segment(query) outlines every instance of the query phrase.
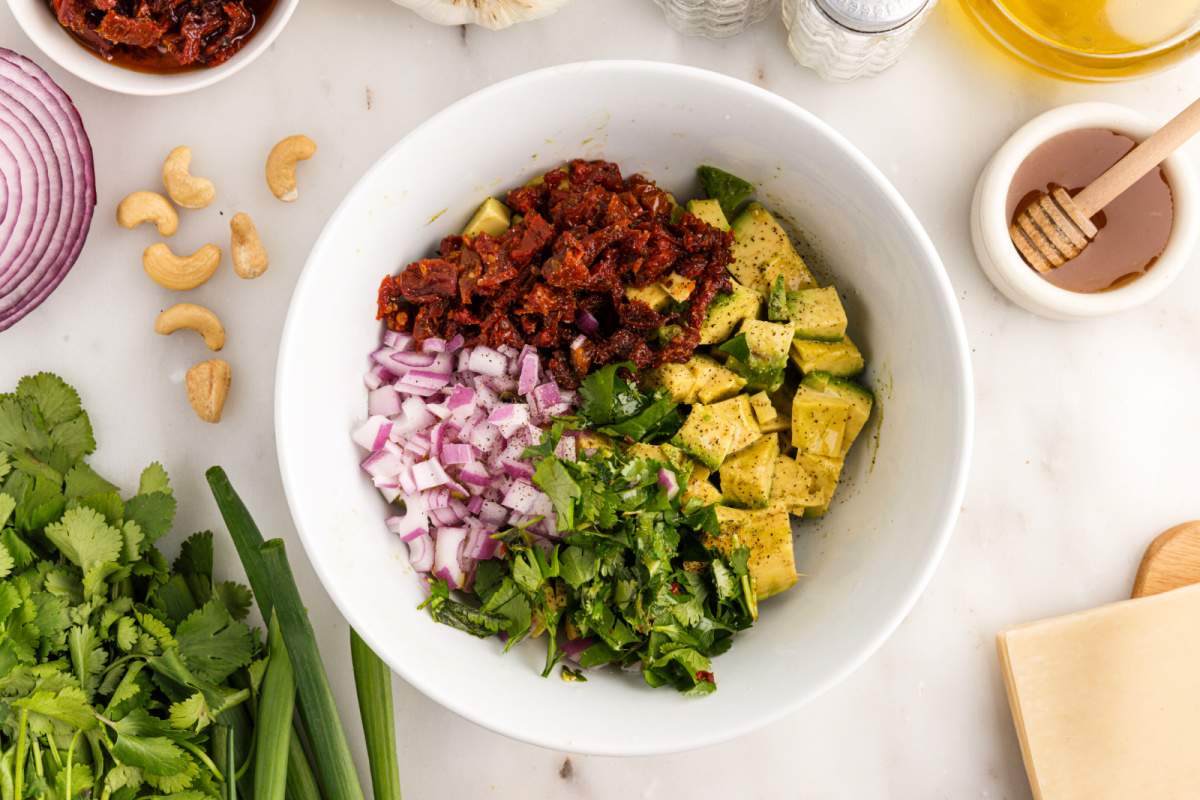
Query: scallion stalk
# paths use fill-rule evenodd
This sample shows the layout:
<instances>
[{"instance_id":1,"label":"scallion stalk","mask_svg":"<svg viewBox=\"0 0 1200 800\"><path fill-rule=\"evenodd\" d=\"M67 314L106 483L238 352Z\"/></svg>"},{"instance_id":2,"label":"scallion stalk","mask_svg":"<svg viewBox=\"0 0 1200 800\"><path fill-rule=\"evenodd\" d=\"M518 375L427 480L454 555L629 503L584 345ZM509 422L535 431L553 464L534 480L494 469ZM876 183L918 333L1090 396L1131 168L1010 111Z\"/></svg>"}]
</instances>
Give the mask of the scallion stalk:
<instances>
[{"instance_id":1,"label":"scallion stalk","mask_svg":"<svg viewBox=\"0 0 1200 800\"><path fill-rule=\"evenodd\" d=\"M318 780L326 796L333 800L365 800L318 647L315 635L305 609L288 562L284 542L280 539L271 539L259 548L268 589L293 666L299 697L299 710L309 736L317 769Z\"/></svg>"},{"instance_id":2,"label":"scallion stalk","mask_svg":"<svg viewBox=\"0 0 1200 800\"><path fill-rule=\"evenodd\" d=\"M268 665L262 684L258 709L254 800L284 800L287 780L290 741L292 736L292 722L296 692L296 685L291 661L284 645L277 616L273 613L268 628Z\"/></svg>"},{"instance_id":3,"label":"scallion stalk","mask_svg":"<svg viewBox=\"0 0 1200 800\"><path fill-rule=\"evenodd\" d=\"M299 734L293 727L289 742L288 770L286 792L286 800L322 800L318 785L308 760L308 756L301 741Z\"/></svg>"},{"instance_id":4,"label":"scallion stalk","mask_svg":"<svg viewBox=\"0 0 1200 800\"><path fill-rule=\"evenodd\" d=\"M358 701L365 737L374 796L375 800L400 800L401 796L397 752L391 670L352 628L350 634L351 653Z\"/></svg>"}]
</instances>

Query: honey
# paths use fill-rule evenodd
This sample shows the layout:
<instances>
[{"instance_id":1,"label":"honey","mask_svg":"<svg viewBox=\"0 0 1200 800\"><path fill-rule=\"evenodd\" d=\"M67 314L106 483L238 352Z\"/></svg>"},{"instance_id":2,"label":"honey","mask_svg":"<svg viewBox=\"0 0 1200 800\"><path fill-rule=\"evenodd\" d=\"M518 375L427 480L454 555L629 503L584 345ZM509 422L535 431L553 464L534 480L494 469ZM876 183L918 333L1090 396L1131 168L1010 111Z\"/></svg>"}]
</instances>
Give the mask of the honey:
<instances>
[{"instance_id":1,"label":"honey","mask_svg":"<svg viewBox=\"0 0 1200 800\"><path fill-rule=\"evenodd\" d=\"M961 0L965 10L986 33L1011 54L1036 67L1059 76L1083 80L1110 81L1137 76L1166 66L1200 47L1200 0Z\"/></svg>"}]
</instances>

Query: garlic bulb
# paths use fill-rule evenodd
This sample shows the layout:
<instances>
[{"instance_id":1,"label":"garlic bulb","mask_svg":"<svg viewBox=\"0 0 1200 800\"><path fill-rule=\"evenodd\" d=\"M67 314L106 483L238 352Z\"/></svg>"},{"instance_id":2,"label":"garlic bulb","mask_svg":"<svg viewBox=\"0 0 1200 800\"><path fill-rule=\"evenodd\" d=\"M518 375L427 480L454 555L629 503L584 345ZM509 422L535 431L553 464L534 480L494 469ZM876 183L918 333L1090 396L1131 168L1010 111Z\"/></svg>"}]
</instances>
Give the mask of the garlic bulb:
<instances>
[{"instance_id":1,"label":"garlic bulb","mask_svg":"<svg viewBox=\"0 0 1200 800\"><path fill-rule=\"evenodd\" d=\"M400 5L411 9L427 20L443 25L477 24L490 29L499 30L519 22L548 16L570 0L393 0Z\"/></svg>"}]
</instances>

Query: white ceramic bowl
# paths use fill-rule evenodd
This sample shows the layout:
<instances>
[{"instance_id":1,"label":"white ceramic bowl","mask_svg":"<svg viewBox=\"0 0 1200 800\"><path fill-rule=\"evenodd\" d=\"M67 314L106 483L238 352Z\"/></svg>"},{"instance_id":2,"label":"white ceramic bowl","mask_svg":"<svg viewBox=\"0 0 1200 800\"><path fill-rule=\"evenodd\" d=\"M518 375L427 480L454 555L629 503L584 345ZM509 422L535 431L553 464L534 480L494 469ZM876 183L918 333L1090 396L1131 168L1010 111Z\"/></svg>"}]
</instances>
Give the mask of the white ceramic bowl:
<instances>
[{"instance_id":1,"label":"white ceramic bowl","mask_svg":"<svg viewBox=\"0 0 1200 800\"><path fill-rule=\"evenodd\" d=\"M1131 109L1117 105L1091 102L1063 106L1042 114L1024 125L998 150L983 171L976 188L971 213L972 236L976 254L985 273L1000 292L1021 307L1045 317L1066 320L1091 318L1121 312L1146 303L1164 291L1192 259L1200 229L1200 178L1188 156L1179 150L1164 163L1174 202L1174 223L1166 247L1158 260L1145 275L1117 289L1095 293L1072 292L1053 285L1028 266L1010 240L1006 205L1009 188L1017 169L1038 146L1061 133L1088 128L1107 128L1141 141L1161 127Z\"/></svg>"},{"instance_id":2,"label":"white ceramic bowl","mask_svg":"<svg viewBox=\"0 0 1200 800\"><path fill-rule=\"evenodd\" d=\"M300 0L277 0L261 29L256 32L244 47L227 61L213 68L166 74L139 72L108 63L80 45L58 23L46 0L8 0L11 11L26 35L54 62L79 78L102 88L125 94L148 96L180 94L209 86L240 71L265 51L280 34L294 12Z\"/></svg>"},{"instance_id":3,"label":"white ceramic bowl","mask_svg":"<svg viewBox=\"0 0 1200 800\"><path fill-rule=\"evenodd\" d=\"M973 395L964 330L952 290L934 248L910 209L878 170L838 134L809 113L772 93L718 74L670 64L609 61L560 66L505 81L458 102L414 130L381 158L344 200L319 238L293 296L276 371L276 429L280 466L290 507L311 560L337 606L368 643L409 683L462 716L506 735L556 749L597 754L647 754L683 750L727 739L786 714L845 677L881 644L909 610L930 577L949 537L962 499L972 434ZM708 162L758 182L759 198L781 213L817 249L847 295L853 334L871 360L867 378L881 396L883 427L877 448L873 424L849 459L846 484L825 520L800 526L795 545L803 577L796 589L762 604L760 622L714 663L719 691L701 700L645 687L638 674L598 673L583 685L538 677L544 652L536 642L502 655L500 646L434 623L416 608L422 597L400 541L384 529L385 505L357 466L361 456L348 435L366 411L362 374L380 335L374 304L380 277L434 250L441 236L458 231L481 200L574 156L609 157L629 172L641 170L684 198L696 195L695 166Z\"/></svg>"}]
</instances>

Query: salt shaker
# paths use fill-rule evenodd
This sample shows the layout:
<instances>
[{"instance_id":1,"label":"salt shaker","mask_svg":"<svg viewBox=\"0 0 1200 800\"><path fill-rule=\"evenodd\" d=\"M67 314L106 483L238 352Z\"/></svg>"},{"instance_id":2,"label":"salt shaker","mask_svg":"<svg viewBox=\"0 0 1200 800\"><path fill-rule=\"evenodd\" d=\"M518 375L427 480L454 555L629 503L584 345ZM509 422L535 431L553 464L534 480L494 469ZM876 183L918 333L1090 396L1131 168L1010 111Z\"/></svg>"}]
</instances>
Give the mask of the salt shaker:
<instances>
[{"instance_id":1,"label":"salt shaker","mask_svg":"<svg viewBox=\"0 0 1200 800\"><path fill-rule=\"evenodd\" d=\"M826 80L847 80L877 74L894 64L938 0L782 0L783 20L789 31L789 48L798 62L815 70Z\"/></svg>"},{"instance_id":2,"label":"salt shaker","mask_svg":"<svg viewBox=\"0 0 1200 800\"><path fill-rule=\"evenodd\" d=\"M765 18L774 0L654 0L663 11L669 26L685 35L724 38L739 34L751 25Z\"/></svg>"}]
</instances>

